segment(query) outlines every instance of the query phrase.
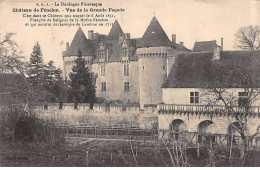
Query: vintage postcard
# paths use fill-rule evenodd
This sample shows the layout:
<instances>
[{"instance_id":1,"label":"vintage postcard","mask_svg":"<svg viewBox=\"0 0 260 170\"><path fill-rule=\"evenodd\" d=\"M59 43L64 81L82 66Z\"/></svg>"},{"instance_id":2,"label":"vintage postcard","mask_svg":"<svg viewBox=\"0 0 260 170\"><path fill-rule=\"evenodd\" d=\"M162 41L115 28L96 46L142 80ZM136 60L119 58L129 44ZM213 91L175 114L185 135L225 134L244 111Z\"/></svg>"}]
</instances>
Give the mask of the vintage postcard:
<instances>
[{"instance_id":1,"label":"vintage postcard","mask_svg":"<svg viewBox=\"0 0 260 170\"><path fill-rule=\"evenodd\" d=\"M7 167L215 167L260 167L260 1L256 0L241 1L231 0L56 0L0 0L0 7L0 167Z\"/></svg>"}]
</instances>

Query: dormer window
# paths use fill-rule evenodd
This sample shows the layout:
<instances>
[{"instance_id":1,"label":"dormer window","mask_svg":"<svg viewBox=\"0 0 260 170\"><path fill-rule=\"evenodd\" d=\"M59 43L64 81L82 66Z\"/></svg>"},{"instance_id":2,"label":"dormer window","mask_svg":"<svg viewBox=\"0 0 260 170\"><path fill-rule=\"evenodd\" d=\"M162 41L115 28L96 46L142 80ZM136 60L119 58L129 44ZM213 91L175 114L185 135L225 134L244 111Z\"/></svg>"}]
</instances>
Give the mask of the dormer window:
<instances>
[{"instance_id":1,"label":"dormer window","mask_svg":"<svg viewBox=\"0 0 260 170\"><path fill-rule=\"evenodd\" d=\"M122 51L122 56L125 57L127 56L127 48L123 48Z\"/></svg>"},{"instance_id":2,"label":"dormer window","mask_svg":"<svg viewBox=\"0 0 260 170\"><path fill-rule=\"evenodd\" d=\"M98 53L98 57L100 58L104 58L105 56L105 50L99 50Z\"/></svg>"},{"instance_id":3,"label":"dormer window","mask_svg":"<svg viewBox=\"0 0 260 170\"><path fill-rule=\"evenodd\" d=\"M249 101L248 98L248 92L239 92L238 94L239 98L238 99L238 103L239 107L243 107L247 106Z\"/></svg>"}]
</instances>

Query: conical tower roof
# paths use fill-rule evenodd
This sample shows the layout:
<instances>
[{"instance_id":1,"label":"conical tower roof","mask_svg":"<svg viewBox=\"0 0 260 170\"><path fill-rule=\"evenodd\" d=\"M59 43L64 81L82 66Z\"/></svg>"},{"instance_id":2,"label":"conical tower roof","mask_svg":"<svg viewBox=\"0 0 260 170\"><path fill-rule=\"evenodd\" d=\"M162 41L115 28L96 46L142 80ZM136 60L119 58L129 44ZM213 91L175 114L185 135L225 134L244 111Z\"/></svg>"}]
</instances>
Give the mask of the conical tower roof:
<instances>
[{"instance_id":1,"label":"conical tower roof","mask_svg":"<svg viewBox=\"0 0 260 170\"><path fill-rule=\"evenodd\" d=\"M91 44L91 40L88 40L85 35L81 28L79 27L69 48L66 52L66 56L77 56L78 54L78 50L80 49L82 53L83 56L90 56L94 55L94 50Z\"/></svg>"},{"instance_id":2,"label":"conical tower roof","mask_svg":"<svg viewBox=\"0 0 260 170\"><path fill-rule=\"evenodd\" d=\"M117 20L114 21L116 22L114 22L112 27L107 38L105 39L108 41L112 41L119 40L119 36L122 32L123 33L122 29Z\"/></svg>"},{"instance_id":3,"label":"conical tower roof","mask_svg":"<svg viewBox=\"0 0 260 170\"><path fill-rule=\"evenodd\" d=\"M156 18L157 17L153 17L153 18L150 23L141 40L140 48L141 47L152 47L167 46L171 46L171 43L168 37L165 32Z\"/></svg>"}]
</instances>

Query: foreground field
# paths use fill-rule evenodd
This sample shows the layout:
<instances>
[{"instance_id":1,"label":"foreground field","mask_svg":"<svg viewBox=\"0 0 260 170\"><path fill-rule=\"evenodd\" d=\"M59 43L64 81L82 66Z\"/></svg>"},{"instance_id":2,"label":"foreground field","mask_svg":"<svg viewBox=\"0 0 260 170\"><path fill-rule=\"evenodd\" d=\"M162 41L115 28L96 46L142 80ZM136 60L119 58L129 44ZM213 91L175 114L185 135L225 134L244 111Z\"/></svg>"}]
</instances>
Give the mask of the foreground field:
<instances>
[{"instance_id":1,"label":"foreground field","mask_svg":"<svg viewBox=\"0 0 260 170\"><path fill-rule=\"evenodd\" d=\"M67 138L66 143L61 145L53 145L53 146L42 144L29 144L1 145L1 166L20 166L55 167L59 166L64 167L71 167L75 166L80 167L84 167L88 166L95 167L128 166L158 166L211 166L211 163L208 159L207 153L202 150L201 153L200 158L197 158L196 148L190 148L185 150L179 150L175 153L176 149L167 144L159 143L150 141L134 141L121 139L121 140L106 139L76 138ZM245 166L260 166L260 152L251 152L250 157ZM215 166L230 166L227 158L216 158ZM236 160L234 160L232 166L236 166Z\"/></svg>"}]
</instances>

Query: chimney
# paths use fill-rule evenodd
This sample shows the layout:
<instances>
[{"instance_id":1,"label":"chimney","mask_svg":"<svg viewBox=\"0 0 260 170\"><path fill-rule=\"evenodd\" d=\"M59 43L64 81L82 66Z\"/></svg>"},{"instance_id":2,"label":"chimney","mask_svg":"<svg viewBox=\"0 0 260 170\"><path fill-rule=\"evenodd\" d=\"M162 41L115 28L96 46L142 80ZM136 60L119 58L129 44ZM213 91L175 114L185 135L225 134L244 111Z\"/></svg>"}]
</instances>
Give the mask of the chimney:
<instances>
[{"instance_id":1,"label":"chimney","mask_svg":"<svg viewBox=\"0 0 260 170\"><path fill-rule=\"evenodd\" d=\"M66 51L68 51L69 47L69 42L67 42L66 45Z\"/></svg>"},{"instance_id":2,"label":"chimney","mask_svg":"<svg viewBox=\"0 0 260 170\"><path fill-rule=\"evenodd\" d=\"M172 43L175 44L176 44L176 34L172 34Z\"/></svg>"},{"instance_id":3,"label":"chimney","mask_svg":"<svg viewBox=\"0 0 260 170\"><path fill-rule=\"evenodd\" d=\"M220 59L220 55L221 47L217 46L215 46L214 49L214 53L213 60L219 60Z\"/></svg>"},{"instance_id":4,"label":"chimney","mask_svg":"<svg viewBox=\"0 0 260 170\"><path fill-rule=\"evenodd\" d=\"M221 38L221 49L223 52L223 38Z\"/></svg>"},{"instance_id":5,"label":"chimney","mask_svg":"<svg viewBox=\"0 0 260 170\"><path fill-rule=\"evenodd\" d=\"M98 33L93 33L93 40L98 40Z\"/></svg>"},{"instance_id":6,"label":"chimney","mask_svg":"<svg viewBox=\"0 0 260 170\"><path fill-rule=\"evenodd\" d=\"M89 30L88 33L88 39L92 40L93 38L93 30Z\"/></svg>"},{"instance_id":7,"label":"chimney","mask_svg":"<svg viewBox=\"0 0 260 170\"><path fill-rule=\"evenodd\" d=\"M180 44L183 48L184 45L183 41L182 43L181 41Z\"/></svg>"}]
</instances>

